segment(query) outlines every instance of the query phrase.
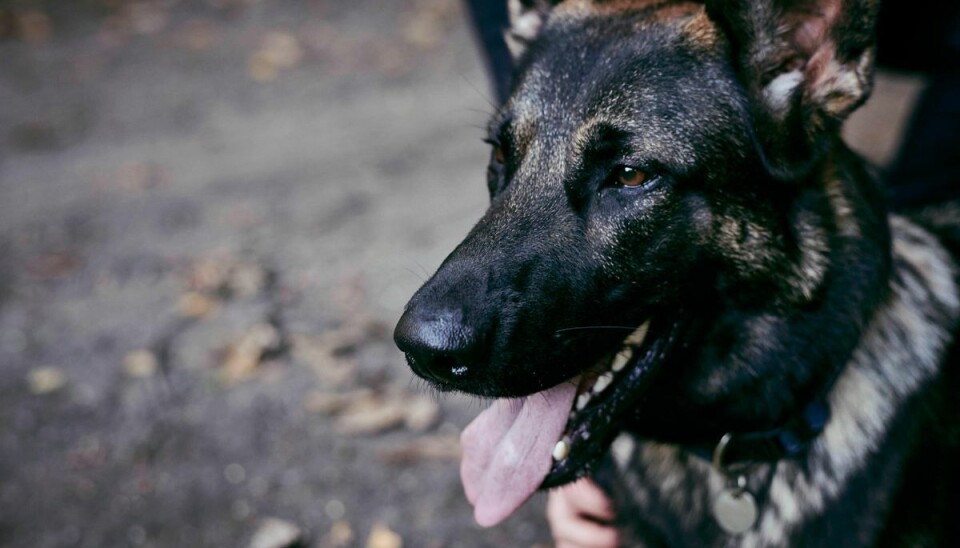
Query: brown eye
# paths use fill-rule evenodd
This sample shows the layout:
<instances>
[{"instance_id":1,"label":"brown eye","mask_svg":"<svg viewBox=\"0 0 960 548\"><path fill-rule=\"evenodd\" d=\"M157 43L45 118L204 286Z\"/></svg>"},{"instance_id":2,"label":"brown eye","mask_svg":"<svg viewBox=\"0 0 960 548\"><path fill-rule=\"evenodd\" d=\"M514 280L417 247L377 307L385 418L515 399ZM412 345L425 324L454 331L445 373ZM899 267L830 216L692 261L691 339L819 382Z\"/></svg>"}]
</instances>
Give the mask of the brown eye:
<instances>
[{"instance_id":1,"label":"brown eye","mask_svg":"<svg viewBox=\"0 0 960 548\"><path fill-rule=\"evenodd\" d=\"M495 161L499 164L505 163L506 158L502 147L498 145L494 145L493 152L493 157Z\"/></svg>"},{"instance_id":2,"label":"brown eye","mask_svg":"<svg viewBox=\"0 0 960 548\"><path fill-rule=\"evenodd\" d=\"M619 166L615 173L616 182L621 185L628 187L634 187L639 186L647 180L647 174L639 169L627 166Z\"/></svg>"}]
</instances>

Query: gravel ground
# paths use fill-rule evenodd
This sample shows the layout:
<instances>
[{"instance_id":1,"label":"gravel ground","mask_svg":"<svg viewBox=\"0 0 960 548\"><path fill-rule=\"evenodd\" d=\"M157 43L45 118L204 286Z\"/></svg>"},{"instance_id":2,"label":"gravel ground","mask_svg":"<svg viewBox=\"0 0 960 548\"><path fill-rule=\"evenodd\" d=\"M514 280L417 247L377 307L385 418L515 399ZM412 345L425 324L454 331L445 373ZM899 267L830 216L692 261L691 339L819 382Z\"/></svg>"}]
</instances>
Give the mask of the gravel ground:
<instances>
[{"instance_id":1,"label":"gravel ground","mask_svg":"<svg viewBox=\"0 0 960 548\"><path fill-rule=\"evenodd\" d=\"M298 2L239 0L80 1L0 2L0 546L281 546L284 534L307 546L430 547L528 546L549 544L540 496L499 527L485 531L474 525L457 476L457 434L482 405L468 398L439 398L411 376L388 336L405 301L479 216L485 204L483 168L488 152L480 142L490 95L461 10L453 0L314 0ZM918 84L902 77L883 78L872 111L856 119L850 133L873 160L885 162Z\"/></svg>"}]
</instances>

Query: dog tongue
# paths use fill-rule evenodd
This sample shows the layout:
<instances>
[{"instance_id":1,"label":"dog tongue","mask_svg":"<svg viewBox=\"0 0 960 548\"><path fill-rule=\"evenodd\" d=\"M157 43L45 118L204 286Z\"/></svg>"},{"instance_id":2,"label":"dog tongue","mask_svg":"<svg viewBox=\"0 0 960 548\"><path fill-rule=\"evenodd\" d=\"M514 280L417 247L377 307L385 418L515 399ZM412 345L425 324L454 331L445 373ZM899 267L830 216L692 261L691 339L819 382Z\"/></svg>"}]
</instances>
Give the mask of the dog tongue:
<instances>
[{"instance_id":1,"label":"dog tongue","mask_svg":"<svg viewBox=\"0 0 960 548\"><path fill-rule=\"evenodd\" d=\"M551 469L553 449L563 433L576 391L575 383L564 383L551 389L520 399L498 399L462 432L463 459L461 465L461 476L467 498L474 506L476 522L483 526L493 526L505 519L535 492Z\"/></svg>"}]
</instances>

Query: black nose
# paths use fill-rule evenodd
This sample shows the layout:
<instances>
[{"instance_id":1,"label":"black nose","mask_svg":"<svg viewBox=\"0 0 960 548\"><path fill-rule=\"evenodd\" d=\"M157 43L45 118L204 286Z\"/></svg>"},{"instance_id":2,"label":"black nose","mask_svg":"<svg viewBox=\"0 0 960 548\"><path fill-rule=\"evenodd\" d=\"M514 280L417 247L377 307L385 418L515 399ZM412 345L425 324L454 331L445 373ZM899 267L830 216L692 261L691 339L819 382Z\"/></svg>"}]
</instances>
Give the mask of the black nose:
<instances>
[{"instance_id":1,"label":"black nose","mask_svg":"<svg viewBox=\"0 0 960 548\"><path fill-rule=\"evenodd\" d=\"M464 380L477 362L477 342L476 331L462 322L461 315L458 311L432 311L413 308L406 311L398 322L394 334L394 339L399 349L405 353L408 363L415 373L428 380L449 384Z\"/></svg>"}]
</instances>

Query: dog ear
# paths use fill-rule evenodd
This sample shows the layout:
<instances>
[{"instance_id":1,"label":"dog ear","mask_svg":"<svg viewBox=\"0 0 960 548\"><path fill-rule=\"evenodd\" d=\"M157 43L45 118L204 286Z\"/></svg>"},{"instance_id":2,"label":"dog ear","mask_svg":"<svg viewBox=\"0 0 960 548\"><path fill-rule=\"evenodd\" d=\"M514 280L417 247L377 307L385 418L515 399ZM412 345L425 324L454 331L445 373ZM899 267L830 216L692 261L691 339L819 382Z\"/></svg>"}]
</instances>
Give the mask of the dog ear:
<instances>
[{"instance_id":1,"label":"dog ear","mask_svg":"<svg viewBox=\"0 0 960 548\"><path fill-rule=\"evenodd\" d=\"M867 99L871 91L875 45L874 30L879 1L875 0L706 0L708 15L725 31L731 42L735 66L756 107L754 113L759 145L769 167L782 178L798 178L805 174L837 135L844 119Z\"/></svg>"},{"instance_id":2,"label":"dog ear","mask_svg":"<svg viewBox=\"0 0 960 548\"><path fill-rule=\"evenodd\" d=\"M558 4L563 0L508 0L509 28L505 33L505 41L514 59L518 59L523 53L531 42L538 36L542 26L554 6Z\"/></svg>"}]
</instances>

